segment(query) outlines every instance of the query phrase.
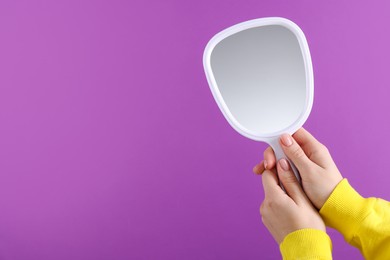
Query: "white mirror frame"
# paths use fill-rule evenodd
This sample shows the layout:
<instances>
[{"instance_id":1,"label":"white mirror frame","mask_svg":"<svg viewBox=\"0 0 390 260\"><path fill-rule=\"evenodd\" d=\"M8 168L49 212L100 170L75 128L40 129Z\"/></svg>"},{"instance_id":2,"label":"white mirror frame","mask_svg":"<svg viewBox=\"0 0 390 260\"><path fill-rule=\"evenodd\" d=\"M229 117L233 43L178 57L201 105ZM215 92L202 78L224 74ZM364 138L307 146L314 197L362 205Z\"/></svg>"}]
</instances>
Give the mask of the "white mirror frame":
<instances>
[{"instance_id":1,"label":"white mirror frame","mask_svg":"<svg viewBox=\"0 0 390 260\"><path fill-rule=\"evenodd\" d=\"M205 72L212 94L224 116L231 126L242 135L253 140L262 141L272 144L278 137L284 133L294 134L305 122L311 111L313 102L314 90L314 83L312 63L309 48L304 34L300 28L293 22L287 19L279 17L268 17L251 20L234 25L216 34L208 43L204 51L203 60L203 64ZM267 135L259 136L244 127L234 118L223 99L212 71L211 64L211 55L216 45L228 37L234 34L247 29L269 25L278 25L283 26L290 30L297 38L303 56L306 78L306 99L304 108L298 119L288 127L277 132Z\"/></svg>"}]
</instances>

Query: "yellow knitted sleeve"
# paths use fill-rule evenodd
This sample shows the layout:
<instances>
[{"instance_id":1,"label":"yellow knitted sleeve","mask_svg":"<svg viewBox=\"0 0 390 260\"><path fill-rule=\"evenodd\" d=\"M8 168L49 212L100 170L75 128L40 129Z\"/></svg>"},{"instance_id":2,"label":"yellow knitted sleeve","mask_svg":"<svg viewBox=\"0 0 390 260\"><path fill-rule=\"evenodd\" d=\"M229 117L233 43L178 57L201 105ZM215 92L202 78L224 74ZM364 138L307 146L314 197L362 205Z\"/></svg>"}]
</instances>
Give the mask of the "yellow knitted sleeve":
<instances>
[{"instance_id":1,"label":"yellow knitted sleeve","mask_svg":"<svg viewBox=\"0 0 390 260\"><path fill-rule=\"evenodd\" d=\"M301 229L288 234L280 245L280 249L283 259L287 260L291 259L310 260L327 260L332 259L332 245L331 241L329 237L324 231L313 229Z\"/></svg>"},{"instance_id":2,"label":"yellow knitted sleeve","mask_svg":"<svg viewBox=\"0 0 390 260\"><path fill-rule=\"evenodd\" d=\"M390 203L381 199L375 198L364 198L353 189L348 182L347 179L343 179L337 186L325 203L321 209L320 213L324 220L326 225L336 229L341 232L347 242L358 248L366 259L390 259Z\"/></svg>"}]
</instances>

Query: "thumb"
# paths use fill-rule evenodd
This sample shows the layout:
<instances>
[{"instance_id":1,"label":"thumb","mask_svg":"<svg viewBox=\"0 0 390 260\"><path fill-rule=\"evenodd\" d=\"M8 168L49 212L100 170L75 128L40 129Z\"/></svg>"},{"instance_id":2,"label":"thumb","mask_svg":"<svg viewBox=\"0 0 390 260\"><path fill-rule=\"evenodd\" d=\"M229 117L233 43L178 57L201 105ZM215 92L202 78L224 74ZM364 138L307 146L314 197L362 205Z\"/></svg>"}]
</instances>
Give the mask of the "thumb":
<instances>
[{"instance_id":1,"label":"thumb","mask_svg":"<svg viewBox=\"0 0 390 260\"><path fill-rule=\"evenodd\" d=\"M306 201L306 196L301 187L301 186L292 170L287 160L285 159L280 159L277 165L277 170L279 179L285 190L288 195L293 199L296 204L299 204L305 201Z\"/></svg>"},{"instance_id":2,"label":"thumb","mask_svg":"<svg viewBox=\"0 0 390 260\"><path fill-rule=\"evenodd\" d=\"M262 181L264 189L265 197L273 197L277 196L281 194L284 195L284 193L278 183L278 178L276 174L276 170L275 168L272 170L265 170L262 175Z\"/></svg>"},{"instance_id":3,"label":"thumb","mask_svg":"<svg viewBox=\"0 0 390 260\"><path fill-rule=\"evenodd\" d=\"M311 161L323 168L327 168L330 166L334 165L333 159L332 159L330 154L326 146L321 143L306 130L303 128L298 129L293 135L294 140L301 146L304 151L309 157Z\"/></svg>"},{"instance_id":4,"label":"thumb","mask_svg":"<svg viewBox=\"0 0 390 260\"><path fill-rule=\"evenodd\" d=\"M316 165L315 163L311 161L300 146L294 139L291 135L287 134L283 134L280 139L281 146L286 156L292 161L299 171L300 172L307 172L314 168Z\"/></svg>"}]
</instances>

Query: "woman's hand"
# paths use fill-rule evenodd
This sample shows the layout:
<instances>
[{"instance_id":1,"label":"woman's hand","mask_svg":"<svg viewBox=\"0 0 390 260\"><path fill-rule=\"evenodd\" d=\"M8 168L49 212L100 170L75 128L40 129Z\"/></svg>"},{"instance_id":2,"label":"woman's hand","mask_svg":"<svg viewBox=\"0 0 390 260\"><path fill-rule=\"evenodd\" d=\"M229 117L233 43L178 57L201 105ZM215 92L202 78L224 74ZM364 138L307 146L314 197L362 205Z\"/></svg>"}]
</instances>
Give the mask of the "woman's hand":
<instances>
[{"instance_id":1,"label":"woman's hand","mask_svg":"<svg viewBox=\"0 0 390 260\"><path fill-rule=\"evenodd\" d=\"M285 134L281 137L280 142L286 156L294 163L301 175L303 189L311 201L317 209L321 208L336 186L343 179L327 148L313 137L309 132L302 128L301 128L292 136ZM264 161L260 164L255 166L254 171L255 173L260 174L266 169L272 169L276 163L276 159L273 151L271 147L268 147L264 153Z\"/></svg>"},{"instance_id":2,"label":"woman's hand","mask_svg":"<svg viewBox=\"0 0 390 260\"><path fill-rule=\"evenodd\" d=\"M265 170L262 176L262 180L265 194L265 198L260 208L260 212L262 216L262 221L279 245L288 234L297 230L308 228L321 230L325 232L325 224L305 194L288 164L287 160L281 159L277 165L277 172L274 166L269 170ZM286 191L285 193L278 183L277 174Z\"/></svg>"}]
</instances>

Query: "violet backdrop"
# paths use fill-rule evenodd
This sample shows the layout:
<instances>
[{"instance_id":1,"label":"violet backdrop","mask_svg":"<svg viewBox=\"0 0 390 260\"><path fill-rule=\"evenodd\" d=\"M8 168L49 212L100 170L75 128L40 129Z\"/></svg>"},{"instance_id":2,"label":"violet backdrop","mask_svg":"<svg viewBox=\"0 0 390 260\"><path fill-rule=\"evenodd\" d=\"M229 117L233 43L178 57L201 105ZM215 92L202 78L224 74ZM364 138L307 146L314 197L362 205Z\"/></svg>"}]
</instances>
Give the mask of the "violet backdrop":
<instances>
[{"instance_id":1,"label":"violet backdrop","mask_svg":"<svg viewBox=\"0 0 390 260\"><path fill-rule=\"evenodd\" d=\"M313 109L305 127L328 146L342 173L362 195L390 199L388 166L390 121L389 117L390 1L314 1L262 0L133 1L101 0L33 1L1 0L0 8L0 259L280 259L278 247L262 224L258 210L263 197L261 179L250 172L261 158L266 145L249 140L236 133L224 119L212 97L203 72L202 55L207 41L217 32L236 23L260 17L281 16L295 21L305 33L310 47L314 69L315 95ZM336 231L328 230L334 242L334 259L362 259L357 249L350 247Z\"/></svg>"}]
</instances>

